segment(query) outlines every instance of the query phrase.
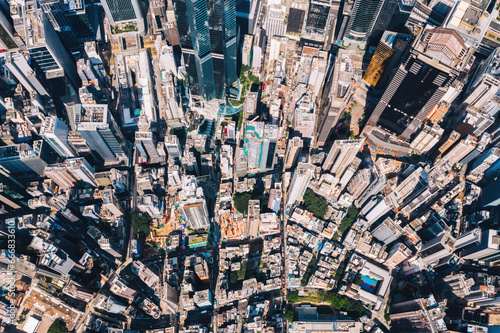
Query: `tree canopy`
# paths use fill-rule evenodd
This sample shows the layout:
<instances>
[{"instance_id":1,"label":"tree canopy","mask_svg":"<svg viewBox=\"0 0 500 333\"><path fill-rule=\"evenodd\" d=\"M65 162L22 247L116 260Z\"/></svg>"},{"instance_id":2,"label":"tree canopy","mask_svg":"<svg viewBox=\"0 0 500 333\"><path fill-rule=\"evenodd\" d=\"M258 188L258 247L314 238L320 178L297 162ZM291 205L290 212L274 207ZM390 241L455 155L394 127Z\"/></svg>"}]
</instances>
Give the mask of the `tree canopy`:
<instances>
[{"instance_id":1,"label":"tree canopy","mask_svg":"<svg viewBox=\"0 0 500 333\"><path fill-rule=\"evenodd\" d=\"M344 217L341 221L341 224L339 225L338 232L341 235L350 228L353 224L357 217L359 212L353 204L348 210L347 214Z\"/></svg>"},{"instance_id":2,"label":"tree canopy","mask_svg":"<svg viewBox=\"0 0 500 333\"><path fill-rule=\"evenodd\" d=\"M149 226L149 221L148 217L144 214L138 213L137 212L131 214L131 224L133 228L135 233L140 234L142 234L147 237L148 236L150 231Z\"/></svg>"},{"instance_id":3,"label":"tree canopy","mask_svg":"<svg viewBox=\"0 0 500 333\"><path fill-rule=\"evenodd\" d=\"M246 214L248 213L248 204L252 197L251 193L247 192L239 193L238 191L233 197L234 205L236 209L239 213Z\"/></svg>"},{"instance_id":4,"label":"tree canopy","mask_svg":"<svg viewBox=\"0 0 500 333\"><path fill-rule=\"evenodd\" d=\"M319 218L322 219L324 218L328 208L327 200L316 194L308 187L303 198L305 208Z\"/></svg>"},{"instance_id":5,"label":"tree canopy","mask_svg":"<svg viewBox=\"0 0 500 333\"><path fill-rule=\"evenodd\" d=\"M58 319L54 321L48 329L47 333L67 333L68 331L65 323L62 321Z\"/></svg>"}]
</instances>

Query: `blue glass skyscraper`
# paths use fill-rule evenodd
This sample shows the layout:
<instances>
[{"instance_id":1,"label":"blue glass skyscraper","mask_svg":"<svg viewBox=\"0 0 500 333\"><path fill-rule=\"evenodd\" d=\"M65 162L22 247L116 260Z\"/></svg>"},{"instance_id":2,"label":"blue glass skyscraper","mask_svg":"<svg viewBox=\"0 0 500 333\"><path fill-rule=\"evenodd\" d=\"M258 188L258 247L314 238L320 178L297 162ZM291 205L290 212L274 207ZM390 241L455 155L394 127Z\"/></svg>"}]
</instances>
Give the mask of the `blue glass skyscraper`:
<instances>
[{"instance_id":1,"label":"blue glass skyscraper","mask_svg":"<svg viewBox=\"0 0 500 333\"><path fill-rule=\"evenodd\" d=\"M237 80L236 65L236 42L237 38L236 21L236 0L173 0L174 11L176 18L183 55L186 65L192 94L202 96L208 101L215 99L224 99L231 88Z\"/></svg>"}]
</instances>

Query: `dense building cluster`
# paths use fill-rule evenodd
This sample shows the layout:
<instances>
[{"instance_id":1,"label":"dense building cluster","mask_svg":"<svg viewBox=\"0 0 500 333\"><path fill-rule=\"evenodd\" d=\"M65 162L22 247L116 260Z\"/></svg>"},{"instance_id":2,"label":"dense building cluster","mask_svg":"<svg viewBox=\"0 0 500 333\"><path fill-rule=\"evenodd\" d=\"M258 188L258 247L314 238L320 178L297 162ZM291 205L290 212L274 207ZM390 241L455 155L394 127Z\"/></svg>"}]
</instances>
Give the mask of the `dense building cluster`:
<instances>
[{"instance_id":1,"label":"dense building cluster","mask_svg":"<svg viewBox=\"0 0 500 333\"><path fill-rule=\"evenodd\" d=\"M91 0L1 0L0 13L0 332L53 333L77 332L120 333L282 332L299 333L342 332L487 332L500 323L500 221L500 0Z\"/></svg>"}]
</instances>

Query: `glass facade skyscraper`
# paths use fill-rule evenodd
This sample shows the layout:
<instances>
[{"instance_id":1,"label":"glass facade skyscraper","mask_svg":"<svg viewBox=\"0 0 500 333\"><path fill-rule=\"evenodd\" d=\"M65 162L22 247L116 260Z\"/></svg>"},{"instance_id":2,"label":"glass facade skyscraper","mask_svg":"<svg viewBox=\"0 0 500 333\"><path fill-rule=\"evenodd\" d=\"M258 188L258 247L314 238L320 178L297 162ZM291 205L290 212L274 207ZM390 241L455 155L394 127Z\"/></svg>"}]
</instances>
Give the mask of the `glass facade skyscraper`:
<instances>
[{"instance_id":1,"label":"glass facade skyscraper","mask_svg":"<svg viewBox=\"0 0 500 333\"><path fill-rule=\"evenodd\" d=\"M108 19L110 20L112 27L118 23L137 22L137 30L141 35L145 34L145 30L144 16L142 13L141 4L139 0L103 0L101 3Z\"/></svg>"},{"instance_id":2,"label":"glass facade skyscraper","mask_svg":"<svg viewBox=\"0 0 500 333\"><path fill-rule=\"evenodd\" d=\"M408 140L445 94L460 72L458 64L462 64L466 51L466 47L462 39L454 30L441 28L428 30L395 74L369 119L368 125L372 126L376 124L394 133L404 140Z\"/></svg>"},{"instance_id":3,"label":"glass facade skyscraper","mask_svg":"<svg viewBox=\"0 0 500 333\"><path fill-rule=\"evenodd\" d=\"M356 41L366 41L370 35L379 15L385 0L359 0L355 2L351 17L347 26L346 32L345 36L349 39Z\"/></svg>"},{"instance_id":4,"label":"glass facade skyscraper","mask_svg":"<svg viewBox=\"0 0 500 333\"><path fill-rule=\"evenodd\" d=\"M173 0L173 4L182 48L191 87L191 92L195 95L203 96L208 101L215 99L224 99L230 87L234 85L237 79L236 66L236 41L237 37L236 24L236 0Z\"/></svg>"}]
</instances>

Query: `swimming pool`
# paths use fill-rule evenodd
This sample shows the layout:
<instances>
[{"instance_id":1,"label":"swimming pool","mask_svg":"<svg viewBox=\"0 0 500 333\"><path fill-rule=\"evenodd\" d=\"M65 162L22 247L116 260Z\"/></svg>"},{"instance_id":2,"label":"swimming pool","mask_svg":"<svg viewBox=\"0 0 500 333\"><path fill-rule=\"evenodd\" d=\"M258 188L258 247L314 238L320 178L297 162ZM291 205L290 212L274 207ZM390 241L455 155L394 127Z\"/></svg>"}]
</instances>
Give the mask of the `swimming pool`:
<instances>
[{"instance_id":1,"label":"swimming pool","mask_svg":"<svg viewBox=\"0 0 500 333\"><path fill-rule=\"evenodd\" d=\"M366 275L361 275L361 279L362 281L360 285L361 288L371 293L375 293L375 291L379 282L379 281L372 278Z\"/></svg>"}]
</instances>

